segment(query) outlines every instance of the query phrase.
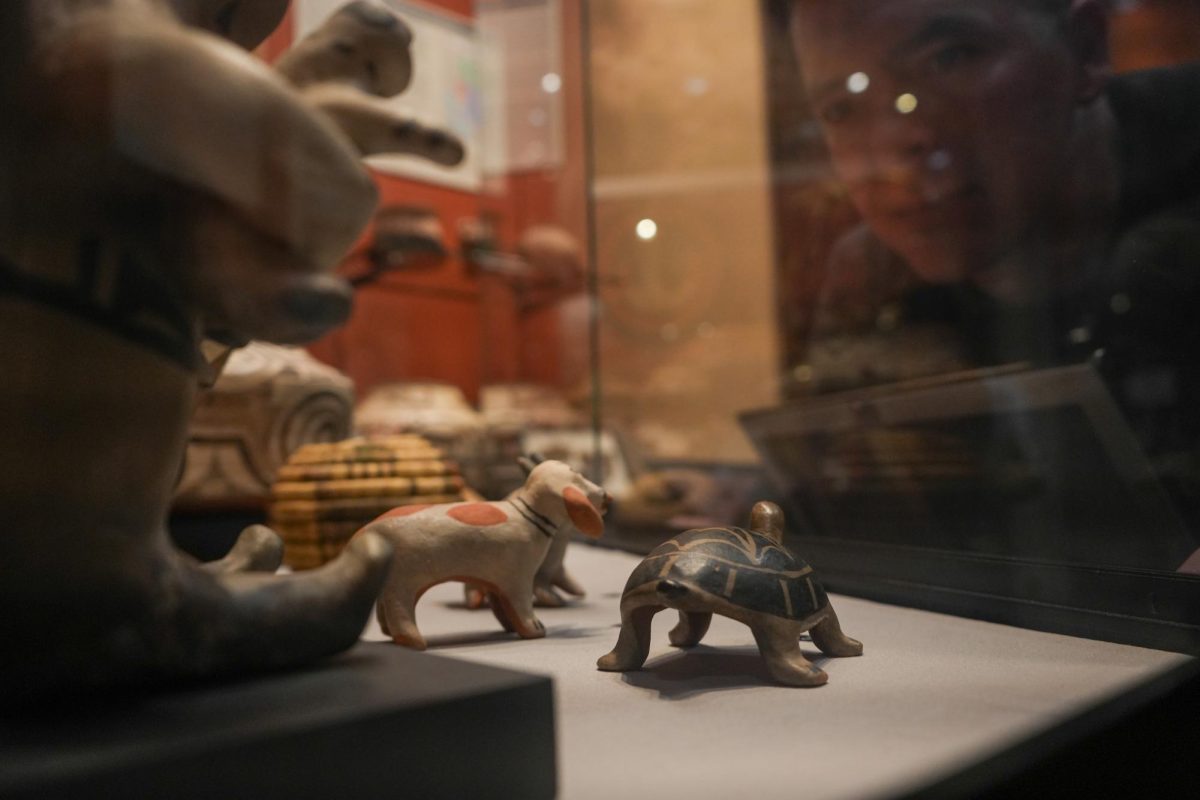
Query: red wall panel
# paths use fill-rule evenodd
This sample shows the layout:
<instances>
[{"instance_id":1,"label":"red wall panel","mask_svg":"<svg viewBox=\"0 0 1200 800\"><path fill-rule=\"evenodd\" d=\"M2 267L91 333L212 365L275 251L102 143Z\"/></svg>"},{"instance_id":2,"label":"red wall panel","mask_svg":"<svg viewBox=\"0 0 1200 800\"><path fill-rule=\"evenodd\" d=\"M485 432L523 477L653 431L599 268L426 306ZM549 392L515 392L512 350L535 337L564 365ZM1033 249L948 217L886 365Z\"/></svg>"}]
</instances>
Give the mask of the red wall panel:
<instances>
[{"instance_id":1,"label":"red wall panel","mask_svg":"<svg viewBox=\"0 0 1200 800\"><path fill-rule=\"evenodd\" d=\"M433 210L442 225L450 255L434 268L394 273L358 290L353 315L345 326L309 348L314 355L346 372L355 382L361 396L379 384L392 381L428 379L451 382L475 400L483 383L523 380L554 384L562 383L558 317L554 305L523 312L511 287L500 279L475 275L461 259L457 228L461 219L477 217L485 210L496 216L500 246L511 249L521 230L533 223L556 221L558 187L550 175L535 173L506 178L503 194L484 196L410 180L376 175L382 203L421 206ZM257 52L271 62L292 43L291 13L279 29ZM474 0L424 0L423 4L469 19L474 17ZM368 229L342 268L348 275L360 271L371 233Z\"/></svg>"}]
</instances>

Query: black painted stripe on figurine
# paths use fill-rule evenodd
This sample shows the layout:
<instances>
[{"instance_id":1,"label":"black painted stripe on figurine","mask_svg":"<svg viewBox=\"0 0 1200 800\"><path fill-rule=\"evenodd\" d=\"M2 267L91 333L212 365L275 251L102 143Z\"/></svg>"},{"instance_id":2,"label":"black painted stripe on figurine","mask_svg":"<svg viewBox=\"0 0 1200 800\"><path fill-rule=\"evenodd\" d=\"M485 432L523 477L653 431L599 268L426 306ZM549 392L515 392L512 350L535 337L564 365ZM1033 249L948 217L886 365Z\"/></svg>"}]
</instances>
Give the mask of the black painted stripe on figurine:
<instances>
[{"instance_id":1,"label":"black painted stripe on figurine","mask_svg":"<svg viewBox=\"0 0 1200 800\"><path fill-rule=\"evenodd\" d=\"M798 569L780 569L772 565L763 565L752 563L748 563L744 560L738 559L723 558L711 553L696 553L685 550L680 550L661 553L652 553L643 560L648 561L656 561L660 559L675 559L682 556L695 556L708 561L723 563L735 568L772 574L789 578L799 578L813 573L813 568L806 565Z\"/></svg>"},{"instance_id":2,"label":"black painted stripe on figurine","mask_svg":"<svg viewBox=\"0 0 1200 800\"><path fill-rule=\"evenodd\" d=\"M549 538L553 538L554 534L554 529L548 530L542 522L543 517L535 511L521 498L516 498L513 502L514 507L522 517Z\"/></svg>"},{"instance_id":3,"label":"black painted stripe on figurine","mask_svg":"<svg viewBox=\"0 0 1200 800\"><path fill-rule=\"evenodd\" d=\"M543 523L552 528L556 527L553 520L539 512L519 497L516 499L524 504L527 511L534 516L541 520Z\"/></svg>"},{"instance_id":4,"label":"black painted stripe on figurine","mask_svg":"<svg viewBox=\"0 0 1200 800\"><path fill-rule=\"evenodd\" d=\"M727 528L706 528L689 530L664 543L659 549L673 547L683 550L710 545L722 545L751 558L757 563L768 564L772 562L779 564L795 560L794 556L773 540L759 533L735 527Z\"/></svg>"},{"instance_id":5,"label":"black painted stripe on figurine","mask_svg":"<svg viewBox=\"0 0 1200 800\"><path fill-rule=\"evenodd\" d=\"M194 335L180 304L171 301L171 291L140 271L128 257L120 260L110 304L99 304L91 292L101 287L98 277L100 273L97 251L87 242L81 245L81 284L77 286L64 285L35 276L21 270L10 261L0 256L0 293L15 295L45 305L103 328L125 340L151 351L190 371L198 367L200 360L194 342Z\"/></svg>"},{"instance_id":6,"label":"black painted stripe on figurine","mask_svg":"<svg viewBox=\"0 0 1200 800\"><path fill-rule=\"evenodd\" d=\"M801 577L763 571L749 572L746 566L713 559L702 553L680 553L667 570L648 560L638 565L627 581L624 594L643 586L654 585L665 579L725 600L735 606L752 609L783 618L795 620L805 619L829 603L823 587L809 575Z\"/></svg>"}]
</instances>

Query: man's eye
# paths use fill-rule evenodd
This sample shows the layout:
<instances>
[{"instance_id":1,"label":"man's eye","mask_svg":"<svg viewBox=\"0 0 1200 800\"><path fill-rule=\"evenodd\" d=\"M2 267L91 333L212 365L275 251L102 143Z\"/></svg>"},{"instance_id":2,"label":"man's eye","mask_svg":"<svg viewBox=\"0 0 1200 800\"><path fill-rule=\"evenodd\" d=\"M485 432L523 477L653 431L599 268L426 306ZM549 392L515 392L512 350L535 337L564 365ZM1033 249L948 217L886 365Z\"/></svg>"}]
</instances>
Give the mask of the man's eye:
<instances>
[{"instance_id":1,"label":"man's eye","mask_svg":"<svg viewBox=\"0 0 1200 800\"><path fill-rule=\"evenodd\" d=\"M234 19L237 13L240 0L232 0L221 7L216 16L215 21L217 31L227 37L232 31Z\"/></svg>"},{"instance_id":2,"label":"man's eye","mask_svg":"<svg viewBox=\"0 0 1200 800\"><path fill-rule=\"evenodd\" d=\"M979 47L967 44L952 44L937 50L932 57L933 66L940 71L949 71L965 65L975 60L981 55L982 51Z\"/></svg>"},{"instance_id":3,"label":"man's eye","mask_svg":"<svg viewBox=\"0 0 1200 800\"><path fill-rule=\"evenodd\" d=\"M823 122L828 125L835 125L846 121L853 115L853 104L847 100L839 100L824 104L819 110L818 115Z\"/></svg>"}]
</instances>

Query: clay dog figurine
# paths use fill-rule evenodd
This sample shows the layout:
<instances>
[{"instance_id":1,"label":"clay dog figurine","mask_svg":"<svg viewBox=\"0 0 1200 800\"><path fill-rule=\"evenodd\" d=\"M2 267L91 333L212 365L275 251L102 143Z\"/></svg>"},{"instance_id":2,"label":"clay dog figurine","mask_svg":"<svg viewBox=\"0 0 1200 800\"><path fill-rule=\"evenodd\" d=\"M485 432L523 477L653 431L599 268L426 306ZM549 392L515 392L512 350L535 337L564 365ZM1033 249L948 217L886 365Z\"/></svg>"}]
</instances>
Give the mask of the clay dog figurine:
<instances>
[{"instance_id":1,"label":"clay dog figurine","mask_svg":"<svg viewBox=\"0 0 1200 800\"><path fill-rule=\"evenodd\" d=\"M559 589L575 598L583 598L586 593L583 587L566 569L564 562L567 548L572 537L570 529L564 527L555 535L548 551L534 578L533 593L535 607L550 608L560 608L566 606L568 601L558 593ZM466 583L464 587L464 604L471 609L481 609L488 605L486 589Z\"/></svg>"},{"instance_id":2,"label":"clay dog figurine","mask_svg":"<svg viewBox=\"0 0 1200 800\"><path fill-rule=\"evenodd\" d=\"M568 573L564 564L566 551L572 537L572 528L563 525L556 533L545 556L534 577L533 587L534 607L559 608L565 606L568 602L555 590L560 589L574 597L580 598L586 595L585 591L575 578ZM469 584L464 584L464 604L471 609L480 609L488 605L486 588ZM527 473L544 459L540 455L533 455L518 460Z\"/></svg>"},{"instance_id":3,"label":"clay dog figurine","mask_svg":"<svg viewBox=\"0 0 1200 800\"><path fill-rule=\"evenodd\" d=\"M798 637L807 630L818 648L828 656L861 656L863 644L844 635L824 590L809 566L782 547L783 513L774 503L758 502L752 511L749 531L738 528L708 528L686 531L653 550L630 575L621 599L622 626L616 647L597 662L601 671L638 670L648 657L652 616L665 608L678 609L680 620L669 636L672 645L691 648L701 641L715 613L749 625L772 677L791 686L815 686L828 682L827 674L806 660L799 649Z\"/></svg>"},{"instance_id":4,"label":"clay dog figurine","mask_svg":"<svg viewBox=\"0 0 1200 800\"><path fill-rule=\"evenodd\" d=\"M285 14L287 0L4 0L3 112L0 119L0 469L0 680L0 705L126 685L136 686L297 665L341 650L356 642L390 563L390 546L379 536L363 536L335 562L305 575L270 576L280 559L279 538L262 526L247 529L229 560L203 568L173 548L165 526L196 393L224 349L254 339L298 344L326 333L349 314L351 288L333 272L372 214L378 197L355 141L392 141L361 133L366 128L404 133L402 148L445 162L454 156L445 136L427 137L396 112L385 113L354 77L357 69L388 77L388 90L404 88L411 65L407 28L374 5L355 3L335 17L340 43L371 40L350 68L324 71L318 86L341 86L339 105L307 94L245 51L265 38ZM338 129L339 114L356 129L353 137Z\"/></svg>"},{"instance_id":5,"label":"clay dog figurine","mask_svg":"<svg viewBox=\"0 0 1200 800\"><path fill-rule=\"evenodd\" d=\"M525 484L502 501L399 507L366 526L355 537L379 533L395 547L392 564L376 610L382 630L398 644L422 650L427 646L415 622L415 606L423 591L446 581L465 581L484 588L497 619L505 629L526 639L545 636L545 629L533 612L533 578L557 536L577 531L596 538L603 533L603 519L609 500L607 493L560 461L547 460L539 464L523 463L529 471Z\"/></svg>"}]
</instances>

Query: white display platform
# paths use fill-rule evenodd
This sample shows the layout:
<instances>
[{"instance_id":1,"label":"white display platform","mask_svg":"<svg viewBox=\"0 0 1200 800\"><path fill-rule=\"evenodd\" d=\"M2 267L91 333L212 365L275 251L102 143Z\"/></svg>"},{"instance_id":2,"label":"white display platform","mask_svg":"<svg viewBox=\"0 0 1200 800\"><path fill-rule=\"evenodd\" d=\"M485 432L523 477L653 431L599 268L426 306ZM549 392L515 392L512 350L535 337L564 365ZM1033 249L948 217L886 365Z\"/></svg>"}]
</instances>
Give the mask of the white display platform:
<instances>
[{"instance_id":1,"label":"white display platform","mask_svg":"<svg viewBox=\"0 0 1200 800\"><path fill-rule=\"evenodd\" d=\"M845 798L884 797L920 786L964 767L1187 660L1187 656L1015 628L839 596L832 598L846 633L865 642L861 658L825 659L809 644L804 649L829 675L828 685L811 689L784 688L770 681L747 628L717 616L702 646L685 653L669 646L666 633L677 619L669 610L656 616L651 654L644 671L623 674L598 672L594 662L614 645L619 627L619 593L640 556L576 544L567 555L567 566L590 593L574 607L538 610L549 634L544 640L522 641L502 631L490 612L465 610L459 583L435 587L420 601L416 617L432 653L551 676L555 682L560 797L569 800L628 798ZM372 621L363 638L385 639Z\"/></svg>"}]
</instances>

